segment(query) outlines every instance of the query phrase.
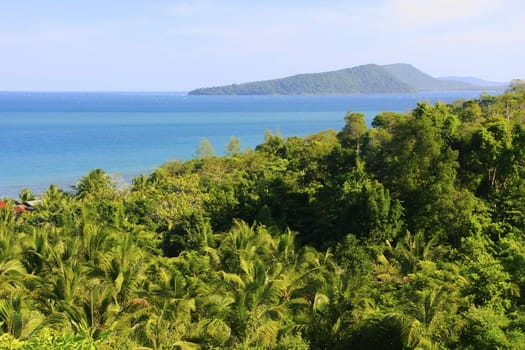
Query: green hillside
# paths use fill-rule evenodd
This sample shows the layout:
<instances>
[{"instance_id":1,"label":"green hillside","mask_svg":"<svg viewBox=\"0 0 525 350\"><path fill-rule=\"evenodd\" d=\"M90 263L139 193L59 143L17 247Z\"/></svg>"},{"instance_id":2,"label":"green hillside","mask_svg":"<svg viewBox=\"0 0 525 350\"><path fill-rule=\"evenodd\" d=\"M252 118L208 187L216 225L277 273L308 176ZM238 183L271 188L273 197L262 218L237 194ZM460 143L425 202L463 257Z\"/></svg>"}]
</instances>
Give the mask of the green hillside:
<instances>
[{"instance_id":1,"label":"green hillside","mask_svg":"<svg viewBox=\"0 0 525 350\"><path fill-rule=\"evenodd\" d=\"M417 91L412 87L391 74L379 65L370 64L341 70L321 73L302 74L280 79L262 81L199 89L189 92L190 95L297 95L320 94L341 94L364 93L399 93L412 92Z\"/></svg>"},{"instance_id":2,"label":"green hillside","mask_svg":"<svg viewBox=\"0 0 525 350\"><path fill-rule=\"evenodd\" d=\"M318 73L301 74L279 79L260 81L197 89L189 92L190 95L301 95L324 94L360 94L383 93L406 93L420 91L437 91L470 90L482 89L484 87L457 81L436 79L408 64L401 63L381 66L374 64L365 65L334 71Z\"/></svg>"},{"instance_id":3,"label":"green hillside","mask_svg":"<svg viewBox=\"0 0 525 350\"><path fill-rule=\"evenodd\" d=\"M460 90L476 89L476 86L464 82L448 80L445 81L437 79L417 69L410 64L398 63L400 64L383 65L382 67L397 78L413 87L419 91L437 91Z\"/></svg>"}]
</instances>

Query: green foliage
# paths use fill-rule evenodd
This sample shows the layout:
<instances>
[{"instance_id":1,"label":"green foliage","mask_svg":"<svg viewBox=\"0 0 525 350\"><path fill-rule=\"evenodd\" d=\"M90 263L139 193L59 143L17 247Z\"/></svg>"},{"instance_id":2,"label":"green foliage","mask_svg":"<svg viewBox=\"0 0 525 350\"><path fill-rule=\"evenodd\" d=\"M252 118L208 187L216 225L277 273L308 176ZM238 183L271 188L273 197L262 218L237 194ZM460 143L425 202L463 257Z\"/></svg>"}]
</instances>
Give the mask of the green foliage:
<instances>
[{"instance_id":1,"label":"green foliage","mask_svg":"<svg viewBox=\"0 0 525 350\"><path fill-rule=\"evenodd\" d=\"M210 141L206 138L202 138L196 151L196 157L204 159L214 157L215 153L214 149Z\"/></svg>"},{"instance_id":2,"label":"green foliage","mask_svg":"<svg viewBox=\"0 0 525 350\"><path fill-rule=\"evenodd\" d=\"M467 349L486 349L509 348L511 347L504 330L509 326L509 320L501 311L486 307L479 308L475 307L471 307L465 314L465 318L468 324L462 335L464 344L467 344Z\"/></svg>"},{"instance_id":3,"label":"green foliage","mask_svg":"<svg viewBox=\"0 0 525 350\"><path fill-rule=\"evenodd\" d=\"M356 113L348 112L345 117L345 125L339 136L341 143L344 147L351 148L352 146L356 147L356 156L359 156L360 152L360 145L362 144L364 136L366 135L367 129L363 113Z\"/></svg>"},{"instance_id":4,"label":"green foliage","mask_svg":"<svg viewBox=\"0 0 525 350\"><path fill-rule=\"evenodd\" d=\"M229 143L226 146L226 153L228 156L232 156L238 154L240 151L240 139L232 136L230 139Z\"/></svg>"},{"instance_id":5,"label":"green foliage","mask_svg":"<svg viewBox=\"0 0 525 350\"><path fill-rule=\"evenodd\" d=\"M420 103L410 114L381 113L368 130L360 113L348 113L342 131L329 130L305 137L284 138L269 132L254 151L238 152L238 139L232 138L226 157L204 156L185 162L169 162L150 174L136 177L129 188L117 190L109 176L99 169L88 173L70 194L51 185L33 211L16 215L12 199L0 211L0 349L327 349L433 349L521 349L525 339L525 160L524 93L516 88L502 95L448 105ZM21 191L21 199L31 199L30 192Z\"/></svg>"},{"instance_id":6,"label":"green foliage","mask_svg":"<svg viewBox=\"0 0 525 350\"><path fill-rule=\"evenodd\" d=\"M31 201L35 199L36 199L36 197L29 189L25 188L21 190L19 194L19 198L22 203L25 202Z\"/></svg>"},{"instance_id":7,"label":"green foliage","mask_svg":"<svg viewBox=\"0 0 525 350\"><path fill-rule=\"evenodd\" d=\"M17 349L22 350L38 350L42 349L57 350L91 350L100 348L101 343L99 342L86 339L81 336L62 334L57 335L45 334L31 339L31 340L20 342L5 336L0 337L0 349L11 350Z\"/></svg>"}]
</instances>

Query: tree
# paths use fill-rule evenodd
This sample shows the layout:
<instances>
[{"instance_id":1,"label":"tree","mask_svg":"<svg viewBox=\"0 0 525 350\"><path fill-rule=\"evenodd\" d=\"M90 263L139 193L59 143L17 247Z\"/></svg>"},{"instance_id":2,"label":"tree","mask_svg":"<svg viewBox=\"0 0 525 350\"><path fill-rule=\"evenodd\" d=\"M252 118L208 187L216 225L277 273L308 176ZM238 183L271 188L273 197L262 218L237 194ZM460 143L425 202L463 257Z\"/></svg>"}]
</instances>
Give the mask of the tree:
<instances>
[{"instance_id":1,"label":"tree","mask_svg":"<svg viewBox=\"0 0 525 350\"><path fill-rule=\"evenodd\" d=\"M214 157L215 156L215 152L213 147L210 141L206 138L202 138L197 149L196 153L196 157L201 159L205 159Z\"/></svg>"},{"instance_id":2,"label":"tree","mask_svg":"<svg viewBox=\"0 0 525 350\"><path fill-rule=\"evenodd\" d=\"M254 152L237 153L237 139L232 138L231 156L203 158L165 164L147 176L136 177L131 188L118 192L103 170L95 170L79 180L76 193L66 193L51 185L32 213L14 214L14 200L2 201L0 211L0 348L27 349L117 348L232 349L341 349L522 348L525 343L525 113L525 96L520 91L509 91L503 96L484 96L478 101L457 102L452 106L421 103L409 114L382 113L375 118L372 129L367 132L362 115L349 113L342 132L328 131L302 137L269 136Z\"/></svg>"},{"instance_id":3,"label":"tree","mask_svg":"<svg viewBox=\"0 0 525 350\"><path fill-rule=\"evenodd\" d=\"M240 151L240 139L233 136L231 136L230 139L229 143L226 146L226 155L228 156L232 156L238 154Z\"/></svg>"},{"instance_id":4,"label":"tree","mask_svg":"<svg viewBox=\"0 0 525 350\"><path fill-rule=\"evenodd\" d=\"M397 126L392 139L382 146L380 152L376 155L382 160L374 162L379 179L390 192L393 198L401 201L405 210L406 222L410 231L430 230L435 234L443 235L448 233L443 224L443 217L448 217L450 213L455 208L448 206L456 192L456 179L458 164L458 152L452 148L451 144L455 136L457 125L455 116L449 114L447 107L443 105L430 106L421 102L407 121Z\"/></svg>"},{"instance_id":5,"label":"tree","mask_svg":"<svg viewBox=\"0 0 525 350\"><path fill-rule=\"evenodd\" d=\"M509 90L512 92L525 92L525 81L521 79L514 79L510 82L510 86Z\"/></svg>"},{"instance_id":6,"label":"tree","mask_svg":"<svg viewBox=\"0 0 525 350\"><path fill-rule=\"evenodd\" d=\"M25 202L31 201L35 199L36 199L36 197L29 189L25 188L20 191L19 196L20 201L24 203Z\"/></svg>"},{"instance_id":7,"label":"tree","mask_svg":"<svg viewBox=\"0 0 525 350\"><path fill-rule=\"evenodd\" d=\"M89 196L102 198L100 197L110 196L114 193L115 185L108 175L101 169L96 169L90 171L87 175L81 178L77 183L76 188L77 192L76 195L80 198L84 198Z\"/></svg>"},{"instance_id":8,"label":"tree","mask_svg":"<svg viewBox=\"0 0 525 350\"><path fill-rule=\"evenodd\" d=\"M24 308L21 296L16 294L12 294L7 298L2 298L0 301L0 331L8 334L18 339L26 339L28 338L37 331L44 321L44 317L37 312L31 312L28 308Z\"/></svg>"},{"instance_id":9,"label":"tree","mask_svg":"<svg viewBox=\"0 0 525 350\"><path fill-rule=\"evenodd\" d=\"M361 155L360 154L360 147L366 134L367 130L366 121L365 123L364 114L360 113L356 113L349 111L344 118L346 123L339 135L342 145L346 147L355 147L357 156Z\"/></svg>"}]
</instances>

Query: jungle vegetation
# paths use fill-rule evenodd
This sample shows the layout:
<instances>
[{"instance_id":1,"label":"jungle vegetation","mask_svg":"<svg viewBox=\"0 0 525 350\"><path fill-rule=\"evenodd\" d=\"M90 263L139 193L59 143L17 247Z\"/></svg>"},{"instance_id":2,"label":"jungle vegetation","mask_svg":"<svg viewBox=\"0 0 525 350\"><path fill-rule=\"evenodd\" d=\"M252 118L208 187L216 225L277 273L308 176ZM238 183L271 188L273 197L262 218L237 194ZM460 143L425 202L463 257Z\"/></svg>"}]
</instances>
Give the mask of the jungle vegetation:
<instances>
[{"instance_id":1,"label":"jungle vegetation","mask_svg":"<svg viewBox=\"0 0 525 350\"><path fill-rule=\"evenodd\" d=\"M369 129L361 113L348 112L342 131L327 130L305 137L283 138L270 132L255 150L240 152L238 139L232 138L224 157L203 146L192 161L166 163L150 174L136 177L129 188L118 190L104 170L95 169L79 180L73 191L64 191L53 185L41 196L42 202L33 212L15 214L12 199L0 212L0 349L457 349L523 349L525 345L525 91L518 81L504 94L497 96L482 95L479 99L459 101L449 105L420 103L408 114L386 112L376 116ZM31 198L31 192L22 191L23 200Z\"/></svg>"}]
</instances>

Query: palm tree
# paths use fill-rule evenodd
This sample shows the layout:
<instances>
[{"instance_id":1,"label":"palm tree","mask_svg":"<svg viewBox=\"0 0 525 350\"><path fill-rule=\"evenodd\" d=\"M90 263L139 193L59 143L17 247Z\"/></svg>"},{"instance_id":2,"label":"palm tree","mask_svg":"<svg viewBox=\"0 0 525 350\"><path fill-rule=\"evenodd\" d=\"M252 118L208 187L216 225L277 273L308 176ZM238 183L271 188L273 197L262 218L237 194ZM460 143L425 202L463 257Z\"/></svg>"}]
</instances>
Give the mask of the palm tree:
<instances>
[{"instance_id":1,"label":"palm tree","mask_svg":"<svg viewBox=\"0 0 525 350\"><path fill-rule=\"evenodd\" d=\"M51 262L52 260L52 247L49 242L49 233L51 230L42 229L38 228L34 228L30 238L25 241L23 245L23 249L21 261L28 273L35 274L49 273L52 268Z\"/></svg>"},{"instance_id":2,"label":"palm tree","mask_svg":"<svg viewBox=\"0 0 525 350\"><path fill-rule=\"evenodd\" d=\"M439 259L444 253L443 247L437 245L437 235L427 241L422 231L413 235L409 232L407 232L404 238L398 242L394 249L387 240L387 244L388 250L399 263L403 273L405 274L414 273L417 271L418 263L423 260L432 260Z\"/></svg>"},{"instance_id":3,"label":"palm tree","mask_svg":"<svg viewBox=\"0 0 525 350\"><path fill-rule=\"evenodd\" d=\"M81 289L86 279L86 267L74 260L62 261L57 253L53 252L54 260L59 265L48 274L42 276L38 276L36 282L35 294L37 294L40 305L47 315L53 313L56 309L55 305L74 305L78 297L82 295Z\"/></svg>"},{"instance_id":4,"label":"palm tree","mask_svg":"<svg viewBox=\"0 0 525 350\"><path fill-rule=\"evenodd\" d=\"M30 201L35 200L36 198L36 197L29 189L25 188L20 191L19 196L20 202L24 203Z\"/></svg>"},{"instance_id":5,"label":"palm tree","mask_svg":"<svg viewBox=\"0 0 525 350\"><path fill-rule=\"evenodd\" d=\"M111 251L107 251L99 260L100 262L98 268L95 266L91 266L96 273L103 275L103 279L111 283L115 289L115 301L119 304L125 304L138 295L138 291L141 290L146 277L145 273L147 266L142 250L132 241L131 234L123 233L121 240L117 241L117 245Z\"/></svg>"},{"instance_id":6,"label":"palm tree","mask_svg":"<svg viewBox=\"0 0 525 350\"><path fill-rule=\"evenodd\" d=\"M80 334L84 337L92 339L96 339L100 337L103 331L112 329L118 321L117 316L120 308L115 304L113 298L114 292L112 286L105 284L95 284L81 295L74 303L63 303L62 306L63 313L67 318L74 332Z\"/></svg>"},{"instance_id":7,"label":"palm tree","mask_svg":"<svg viewBox=\"0 0 525 350\"><path fill-rule=\"evenodd\" d=\"M273 276L269 274L271 267L266 266L261 260L246 260L241 257L240 262L242 272L238 275L234 273L222 273L223 278L227 292L235 301L231 304L233 311L230 320L233 338L239 339L241 345L247 347L260 346L267 347L275 344L277 339L279 329L287 316L286 306L281 298L282 282L278 276Z\"/></svg>"},{"instance_id":8,"label":"palm tree","mask_svg":"<svg viewBox=\"0 0 525 350\"><path fill-rule=\"evenodd\" d=\"M108 175L101 169L96 169L90 171L87 175L81 178L77 183L76 187L75 187L77 191L76 195L80 198L86 198L92 196L98 197L112 195L114 192L115 185Z\"/></svg>"},{"instance_id":9,"label":"palm tree","mask_svg":"<svg viewBox=\"0 0 525 350\"><path fill-rule=\"evenodd\" d=\"M140 344L154 349L171 348L181 348L194 349L197 345L188 339L198 339L202 327L192 321L196 308L196 300L188 295L187 291L183 289L179 276L171 271L166 267L161 267L155 274L147 288L147 293L144 297L132 299L128 304L128 310L140 305L144 309L143 313L135 315L131 329L133 338Z\"/></svg>"},{"instance_id":10,"label":"palm tree","mask_svg":"<svg viewBox=\"0 0 525 350\"><path fill-rule=\"evenodd\" d=\"M26 270L21 261L22 251L22 246L25 240L25 236L23 234L15 232L14 227L14 217L10 210L0 210L0 216L4 214L4 220L0 222L0 298L6 293L10 293L10 290L18 286L23 285L24 279L27 275Z\"/></svg>"},{"instance_id":11,"label":"palm tree","mask_svg":"<svg viewBox=\"0 0 525 350\"><path fill-rule=\"evenodd\" d=\"M309 271L317 267L305 269L296 262L299 258L295 246L295 234L290 231L274 237L263 227L250 226L244 222L236 220L231 230L219 238L221 243L217 250L222 269L219 273L220 279L212 290L218 291L212 294L211 302L205 302L204 307L207 312L203 320L206 331L222 329L224 333L231 329L230 347L235 345L246 348L257 346L264 347L274 346L277 342L279 331L284 328L290 318L288 304L305 304L298 292L305 286L304 277ZM212 323L211 320L220 320Z\"/></svg>"},{"instance_id":12,"label":"palm tree","mask_svg":"<svg viewBox=\"0 0 525 350\"><path fill-rule=\"evenodd\" d=\"M356 276L344 269L337 263L329 250L323 253L318 251L317 255L321 267L314 274L317 278L315 285L317 287L311 301L311 315L306 324L301 327L311 340L313 346L325 346L337 349L344 349L350 347L352 337L358 333L364 318L376 311L375 301L369 294L368 285L361 276Z\"/></svg>"},{"instance_id":13,"label":"palm tree","mask_svg":"<svg viewBox=\"0 0 525 350\"><path fill-rule=\"evenodd\" d=\"M20 291L14 291L8 297L0 299L0 329L3 333L7 333L17 339L23 340L29 338L34 333L40 329L44 323L44 317L40 314L36 312L30 312L22 306L22 299L20 295Z\"/></svg>"},{"instance_id":14,"label":"palm tree","mask_svg":"<svg viewBox=\"0 0 525 350\"><path fill-rule=\"evenodd\" d=\"M202 299L199 305L199 314L203 316L198 323L195 334L191 336L202 339L206 343L218 347L224 348L230 339L232 334L232 330L228 322L230 322L233 316L234 311L233 306L236 300L229 293L208 295Z\"/></svg>"},{"instance_id":15,"label":"palm tree","mask_svg":"<svg viewBox=\"0 0 525 350\"><path fill-rule=\"evenodd\" d=\"M70 227L74 226L73 218L76 207L78 203L73 202L69 194L60 190L57 185L50 185L47 191L42 195L42 203L34 209L36 218L33 222L37 223L40 225L48 228L52 226L63 227Z\"/></svg>"},{"instance_id":16,"label":"palm tree","mask_svg":"<svg viewBox=\"0 0 525 350\"><path fill-rule=\"evenodd\" d=\"M17 259L10 259L6 260L0 260L0 298L5 296L12 292L12 290L23 286L27 281L30 277L28 276L24 267L21 262Z\"/></svg>"}]
</instances>

